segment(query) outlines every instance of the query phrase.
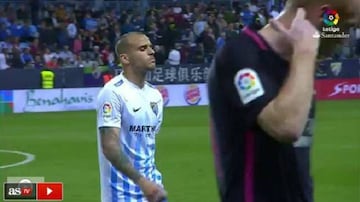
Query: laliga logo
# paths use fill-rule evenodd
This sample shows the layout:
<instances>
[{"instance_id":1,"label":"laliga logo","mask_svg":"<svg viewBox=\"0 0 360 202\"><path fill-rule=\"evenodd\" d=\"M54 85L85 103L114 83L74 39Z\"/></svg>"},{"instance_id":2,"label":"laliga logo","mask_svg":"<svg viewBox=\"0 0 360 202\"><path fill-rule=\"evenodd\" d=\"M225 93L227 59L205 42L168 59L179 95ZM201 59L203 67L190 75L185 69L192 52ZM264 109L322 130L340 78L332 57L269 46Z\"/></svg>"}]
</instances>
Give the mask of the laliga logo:
<instances>
[{"instance_id":1,"label":"laliga logo","mask_svg":"<svg viewBox=\"0 0 360 202\"><path fill-rule=\"evenodd\" d=\"M193 85L188 85L185 94L185 101L190 105L196 105L200 102L201 98L200 90L198 86L199 85L191 84Z\"/></svg>"},{"instance_id":2,"label":"laliga logo","mask_svg":"<svg viewBox=\"0 0 360 202\"><path fill-rule=\"evenodd\" d=\"M106 114L111 112L111 105L107 103L106 102L103 106L103 112Z\"/></svg>"},{"instance_id":3,"label":"laliga logo","mask_svg":"<svg viewBox=\"0 0 360 202\"><path fill-rule=\"evenodd\" d=\"M243 73L245 74L241 74L239 78L239 83L240 89L244 90L248 90L252 88L254 85L255 87L255 77L249 73Z\"/></svg>"},{"instance_id":4,"label":"laliga logo","mask_svg":"<svg viewBox=\"0 0 360 202\"><path fill-rule=\"evenodd\" d=\"M157 88L161 94L163 99L163 103L164 101L163 105L166 106L168 104L169 100L169 94L168 89L164 86L157 86Z\"/></svg>"},{"instance_id":5,"label":"laliga logo","mask_svg":"<svg viewBox=\"0 0 360 202\"><path fill-rule=\"evenodd\" d=\"M338 13L337 12L337 11L331 9L327 9L323 14L323 21L325 25L330 26L334 26L338 24L340 17Z\"/></svg>"},{"instance_id":6,"label":"laliga logo","mask_svg":"<svg viewBox=\"0 0 360 202\"><path fill-rule=\"evenodd\" d=\"M340 83L335 86L334 87L334 92L329 95L329 97L331 97L337 95L341 93L344 94L348 93L351 94L360 94L360 83L356 84L347 84L347 82L344 82Z\"/></svg>"}]
</instances>

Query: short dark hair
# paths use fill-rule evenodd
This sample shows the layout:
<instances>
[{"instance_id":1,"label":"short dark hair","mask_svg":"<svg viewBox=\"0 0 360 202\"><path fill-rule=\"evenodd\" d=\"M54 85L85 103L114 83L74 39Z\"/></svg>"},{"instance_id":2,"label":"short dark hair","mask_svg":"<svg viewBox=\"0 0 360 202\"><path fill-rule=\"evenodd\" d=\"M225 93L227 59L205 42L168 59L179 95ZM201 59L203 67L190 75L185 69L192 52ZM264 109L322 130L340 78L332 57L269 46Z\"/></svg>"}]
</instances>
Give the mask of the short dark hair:
<instances>
[{"instance_id":1,"label":"short dark hair","mask_svg":"<svg viewBox=\"0 0 360 202\"><path fill-rule=\"evenodd\" d=\"M130 42L129 38L132 36L137 35L145 35L144 33L138 32L130 32L121 36L119 40L118 40L116 44L115 49L116 56L120 56L118 55L121 54L125 53L128 48L129 48Z\"/></svg>"}]
</instances>

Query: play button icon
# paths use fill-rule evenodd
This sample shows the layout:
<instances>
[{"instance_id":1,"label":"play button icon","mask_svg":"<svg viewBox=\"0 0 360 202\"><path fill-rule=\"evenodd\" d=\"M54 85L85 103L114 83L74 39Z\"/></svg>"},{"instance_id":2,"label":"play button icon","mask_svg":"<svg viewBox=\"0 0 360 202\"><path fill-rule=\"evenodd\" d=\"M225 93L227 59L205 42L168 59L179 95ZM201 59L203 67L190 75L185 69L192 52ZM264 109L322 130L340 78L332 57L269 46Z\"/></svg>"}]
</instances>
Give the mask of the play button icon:
<instances>
[{"instance_id":1,"label":"play button icon","mask_svg":"<svg viewBox=\"0 0 360 202\"><path fill-rule=\"evenodd\" d=\"M53 191L53 190L47 187L47 195L50 195Z\"/></svg>"},{"instance_id":2,"label":"play button icon","mask_svg":"<svg viewBox=\"0 0 360 202\"><path fill-rule=\"evenodd\" d=\"M46 200L59 201L63 200L63 184L61 183L53 183L48 182L44 183L37 183L37 199L40 200Z\"/></svg>"}]
</instances>

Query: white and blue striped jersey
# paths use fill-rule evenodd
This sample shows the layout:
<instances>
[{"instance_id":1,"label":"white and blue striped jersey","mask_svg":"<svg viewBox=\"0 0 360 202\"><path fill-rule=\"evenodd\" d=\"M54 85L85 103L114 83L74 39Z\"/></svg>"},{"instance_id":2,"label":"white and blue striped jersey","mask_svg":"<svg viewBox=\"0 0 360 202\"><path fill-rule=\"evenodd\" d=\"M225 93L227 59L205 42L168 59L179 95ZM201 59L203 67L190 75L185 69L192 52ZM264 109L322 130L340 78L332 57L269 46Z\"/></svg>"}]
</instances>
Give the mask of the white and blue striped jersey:
<instances>
[{"instance_id":1,"label":"white and blue striped jersey","mask_svg":"<svg viewBox=\"0 0 360 202\"><path fill-rule=\"evenodd\" d=\"M119 144L128 157L133 166L148 179L162 186L162 177L155 165L155 138L161 126L163 114L163 100L159 91L148 83L145 84L143 88L140 88L125 78L122 73L108 82L99 92L97 102L97 127L115 127L120 128L120 140ZM115 169L103 154L101 146L99 129L98 132L98 147L100 171L101 189L101 202L145 202L146 200L140 188L124 175Z\"/></svg>"}]
</instances>

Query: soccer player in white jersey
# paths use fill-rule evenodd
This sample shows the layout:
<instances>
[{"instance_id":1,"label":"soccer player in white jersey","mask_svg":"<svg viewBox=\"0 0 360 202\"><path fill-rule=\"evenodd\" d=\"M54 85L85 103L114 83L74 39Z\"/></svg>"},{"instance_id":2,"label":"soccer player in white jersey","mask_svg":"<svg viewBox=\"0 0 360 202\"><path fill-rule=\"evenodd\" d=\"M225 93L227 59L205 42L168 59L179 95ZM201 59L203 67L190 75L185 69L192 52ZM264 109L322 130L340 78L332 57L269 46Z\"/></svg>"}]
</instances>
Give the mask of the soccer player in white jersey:
<instances>
[{"instance_id":1,"label":"soccer player in white jersey","mask_svg":"<svg viewBox=\"0 0 360 202\"><path fill-rule=\"evenodd\" d=\"M163 100L159 91L151 85L145 81L146 73L154 69L155 65L154 51L151 43L148 38L144 34L136 32L132 32L122 36L116 45L116 54L120 61L123 67L123 72L109 81L99 93L97 103L97 115L98 141L101 187L101 202L156 202L166 200L166 192L163 188L162 181L162 177L155 164L155 138L161 126L163 114Z\"/></svg>"}]
</instances>

